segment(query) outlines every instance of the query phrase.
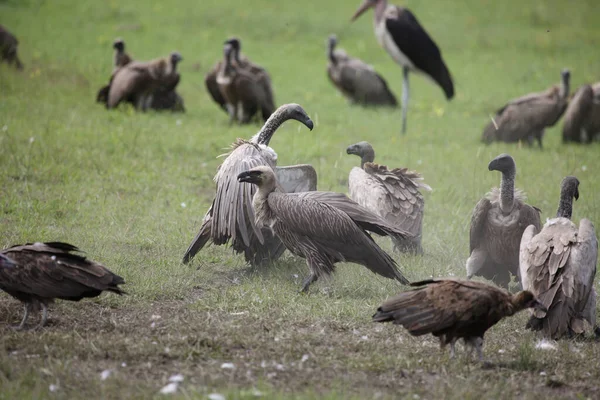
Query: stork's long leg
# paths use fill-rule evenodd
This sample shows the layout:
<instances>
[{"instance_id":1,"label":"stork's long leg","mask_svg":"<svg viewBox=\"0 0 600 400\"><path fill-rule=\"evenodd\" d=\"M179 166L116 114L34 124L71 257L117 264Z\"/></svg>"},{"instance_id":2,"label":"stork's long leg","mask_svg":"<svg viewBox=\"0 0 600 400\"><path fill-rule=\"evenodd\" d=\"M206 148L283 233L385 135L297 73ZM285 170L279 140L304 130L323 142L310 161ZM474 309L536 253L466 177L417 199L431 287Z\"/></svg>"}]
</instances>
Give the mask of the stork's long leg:
<instances>
[{"instance_id":1,"label":"stork's long leg","mask_svg":"<svg viewBox=\"0 0 600 400\"><path fill-rule=\"evenodd\" d=\"M41 302L42 312L42 316L41 321L35 328L35 329L39 329L45 326L47 322L48 316L48 306L43 302Z\"/></svg>"},{"instance_id":2,"label":"stork's long leg","mask_svg":"<svg viewBox=\"0 0 600 400\"><path fill-rule=\"evenodd\" d=\"M404 66L403 69L403 80L402 103L402 133L405 134L407 126L407 112L409 101L409 81L408 74L409 76L409 71L408 67Z\"/></svg>"},{"instance_id":3,"label":"stork's long leg","mask_svg":"<svg viewBox=\"0 0 600 400\"><path fill-rule=\"evenodd\" d=\"M24 327L29 315L29 313L31 309L31 303L26 303L24 306L24 314L23 318L21 322L18 326L14 327L15 330L22 330Z\"/></svg>"}]
</instances>

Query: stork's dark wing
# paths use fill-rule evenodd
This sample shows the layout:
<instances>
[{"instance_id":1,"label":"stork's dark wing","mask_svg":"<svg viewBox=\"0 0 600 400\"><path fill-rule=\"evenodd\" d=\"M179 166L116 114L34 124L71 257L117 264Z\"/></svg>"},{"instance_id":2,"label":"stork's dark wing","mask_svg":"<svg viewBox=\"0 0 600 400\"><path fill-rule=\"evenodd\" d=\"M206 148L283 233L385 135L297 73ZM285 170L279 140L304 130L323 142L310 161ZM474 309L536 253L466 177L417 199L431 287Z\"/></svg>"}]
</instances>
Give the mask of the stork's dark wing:
<instances>
[{"instance_id":1,"label":"stork's dark wing","mask_svg":"<svg viewBox=\"0 0 600 400\"><path fill-rule=\"evenodd\" d=\"M386 26L393 40L401 51L409 58L416 68L427 74L435 81L439 84L444 91L447 99L451 99L454 95L454 91L453 82L450 73L443 60L439 48L426 31L420 24L414 15L408 9L397 7L397 18L386 18Z\"/></svg>"}]
</instances>

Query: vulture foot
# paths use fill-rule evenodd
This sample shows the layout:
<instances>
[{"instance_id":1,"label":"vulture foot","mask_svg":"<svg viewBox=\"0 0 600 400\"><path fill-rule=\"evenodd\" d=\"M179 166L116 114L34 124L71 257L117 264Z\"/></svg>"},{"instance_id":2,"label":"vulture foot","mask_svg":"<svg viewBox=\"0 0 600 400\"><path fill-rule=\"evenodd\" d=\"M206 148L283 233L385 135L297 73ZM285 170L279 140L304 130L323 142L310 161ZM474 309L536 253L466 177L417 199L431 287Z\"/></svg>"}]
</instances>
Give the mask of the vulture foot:
<instances>
[{"instance_id":1,"label":"vulture foot","mask_svg":"<svg viewBox=\"0 0 600 400\"><path fill-rule=\"evenodd\" d=\"M305 279L303 282L303 286L299 293L307 293L310 286L313 283L317 280L317 278L316 274L311 272Z\"/></svg>"}]
</instances>

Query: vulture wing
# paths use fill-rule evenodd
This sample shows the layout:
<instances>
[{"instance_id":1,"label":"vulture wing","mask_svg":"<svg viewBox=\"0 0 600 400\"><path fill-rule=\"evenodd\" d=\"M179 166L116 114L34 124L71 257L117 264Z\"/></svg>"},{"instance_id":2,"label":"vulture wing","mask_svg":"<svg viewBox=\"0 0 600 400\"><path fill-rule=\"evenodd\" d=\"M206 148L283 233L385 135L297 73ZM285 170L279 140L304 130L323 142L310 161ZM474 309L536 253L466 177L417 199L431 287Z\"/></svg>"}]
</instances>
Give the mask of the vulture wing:
<instances>
[{"instance_id":1,"label":"vulture wing","mask_svg":"<svg viewBox=\"0 0 600 400\"><path fill-rule=\"evenodd\" d=\"M206 88L215 103L219 105L221 109L227 112L226 103L225 99L222 94L219 88L217 81L217 76L219 71L221 67L222 62L220 60L207 74L204 80Z\"/></svg>"},{"instance_id":2,"label":"vulture wing","mask_svg":"<svg viewBox=\"0 0 600 400\"><path fill-rule=\"evenodd\" d=\"M472 253L474 249L481 247L481 241L484 237L485 226L487 223L488 214L492 206L490 201L486 196L478 202L473 211L470 227L470 253Z\"/></svg>"}]
</instances>

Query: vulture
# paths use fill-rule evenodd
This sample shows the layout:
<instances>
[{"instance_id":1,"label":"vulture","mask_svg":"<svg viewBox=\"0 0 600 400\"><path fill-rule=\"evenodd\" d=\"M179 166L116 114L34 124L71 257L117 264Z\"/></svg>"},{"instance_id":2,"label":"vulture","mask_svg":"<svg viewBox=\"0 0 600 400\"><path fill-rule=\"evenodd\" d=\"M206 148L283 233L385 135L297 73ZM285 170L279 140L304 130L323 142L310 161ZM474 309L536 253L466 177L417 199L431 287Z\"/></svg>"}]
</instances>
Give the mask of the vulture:
<instances>
[{"instance_id":1,"label":"vulture","mask_svg":"<svg viewBox=\"0 0 600 400\"><path fill-rule=\"evenodd\" d=\"M375 34L379 43L398 65L403 68L402 119L402 133L406 133L407 121L407 112L409 100L409 72L413 71L424 75L439 85L443 91L448 101L454 97L454 87L451 75L443 59L439 48L411 11L406 8L388 4L387 0L364 0L352 18L352 22L370 8L374 8L374 20Z\"/></svg>"},{"instance_id":2,"label":"vulture","mask_svg":"<svg viewBox=\"0 0 600 400\"><path fill-rule=\"evenodd\" d=\"M219 84L217 82L217 78L218 74L222 67L223 61L218 61L211 69L206 75L204 79L205 86L208 92L215 103L225 112L229 114L226 104L226 101L221 92L219 88Z\"/></svg>"},{"instance_id":3,"label":"vulture","mask_svg":"<svg viewBox=\"0 0 600 400\"><path fill-rule=\"evenodd\" d=\"M149 106L149 97L155 90L173 91L179 82L180 76L177 70L177 65L182 59L181 55L177 52L172 52L169 57L162 58L147 62L132 62L121 68L116 71L111 82L107 104L107 108L114 108L118 106L121 101L132 99L137 109L146 110Z\"/></svg>"},{"instance_id":4,"label":"vulture","mask_svg":"<svg viewBox=\"0 0 600 400\"><path fill-rule=\"evenodd\" d=\"M563 128L563 142L568 142L589 143L600 135L600 82L593 85L585 85L578 89L574 96L570 101L565 114Z\"/></svg>"},{"instance_id":5,"label":"vulture","mask_svg":"<svg viewBox=\"0 0 600 400\"><path fill-rule=\"evenodd\" d=\"M14 65L18 70L23 70L24 67L18 56L17 52L18 48L18 42L17 38L2 25L0 25L0 61L4 61L10 65Z\"/></svg>"},{"instance_id":6,"label":"vulture","mask_svg":"<svg viewBox=\"0 0 600 400\"><path fill-rule=\"evenodd\" d=\"M269 90L271 86L266 84L269 79L267 74L257 73L253 72L250 66L245 67L238 65L235 59L236 52L234 46L227 41L224 46L224 58L217 75L217 82L220 92L224 98L226 107L230 118L230 124L237 120L240 123L249 123L259 110L265 122L273 112L274 108L272 94Z\"/></svg>"},{"instance_id":7,"label":"vulture","mask_svg":"<svg viewBox=\"0 0 600 400\"><path fill-rule=\"evenodd\" d=\"M58 242L38 243L40 242L14 246L0 251L0 289L24 303L24 316L21 323L16 329L23 329L31 310L42 308L42 320L36 328L41 328L46 324L48 316L48 306L55 299L78 301L84 298L97 297L104 291L109 291L120 295L126 293L118 286L124 283L124 279L113 273L102 265L72 252L81 252L78 248L70 244Z\"/></svg>"},{"instance_id":8,"label":"vulture","mask_svg":"<svg viewBox=\"0 0 600 400\"><path fill-rule=\"evenodd\" d=\"M488 166L489 171L500 171L502 175L500 188L495 188L479 201L473 211L470 228L470 256L466 263L467 276L469 280L474 274L490 280L503 287L507 287L511 279L510 274L519 276L519 252L522 234L530 224L537 233L541 229L540 210L525 203L525 194L514 187L514 183L516 172L516 165L514 160L509 154L501 154L491 161Z\"/></svg>"},{"instance_id":9,"label":"vulture","mask_svg":"<svg viewBox=\"0 0 600 400\"><path fill-rule=\"evenodd\" d=\"M98 92L96 101L100 103L107 104L108 100L108 96L111 84L113 80L115 73L121 68L133 61L133 60L125 51L125 43L121 38L117 38L113 43L113 48L115 51L113 59L113 71L109 80L109 84L101 88Z\"/></svg>"},{"instance_id":10,"label":"vulture","mask_svg":"<svg viewBox=\"0 0 600 400\"><path fill-rule=\"evenodd\" d=\"M351 58L343 49L336 49L337 39L335 35L330 35L328 42L327 55L329 62L327 68L327 73L330 80L334 85L350 102L367 106L370 105L377 106L382 105L397 107L397 101L394 95L389 89L386 81L369 65L357 58Z\"/></svg>"},{"instance_id":11,"label":"vulture","mask_svg":"<svg viewBox=\"0 0 600 400\"><path fill-rule=\"evenodd\" d=\"M404 284L408 284L408 280L400 272L395 261L381 249L367 232L369 230L376 233L405 235L399 230L395 231L386 222L343 195L331 194L326 192L286 193L277 190L278 182L273 170L268 165L261 165L238 174L238 181L250 183L259 187L253 200L257 226L271 229L275 234L292 253L305 259L311 272L303 282L302 292L307 292L310 285L319 278L334 273L336 262L352 262L365 266L373 272L387 278L394 279ZM331 205L341 203L341 206Z\"/></svg>"},{"instance_id":12,"label":"vulture","mask_svg":"<svg viewBox=\"0 0 600 400\"><path fill-rule=\"evenodd\" d=\"M297 104L287 104L278 108L267 121L259 132L249 140L238 139L232 146L231 151L220 166L214 179L216 183L216 194L211 206L204 217L199 232L193 240L183 258L183 263L187 263L210 241L216 245L222 245L231 241L233 249L236 253L244 253L246 262L254 266L265 264L277 259L286 250L280 240L274 237L270 229L262 229L256 226L252 199L257 190L251 185L244 185L237 181L238 174L254 166L267 165L274 168L277 162L277 154L269 145L271 138L282 123L290 119L298 120L312 131L313 123L301 106ZM317 178L314 168L308 164L276 168L282 191L293 192L316 190Z\"/></svg>"},{"instance_id":13,"label":"vulture","mask_svg":"<svg viewBox=\"0 0 600 400\"><path fill-rule=\"evenodd\" d=\"M570 71L566 69L561 72L562 82L560 86L556 85L541 93L533 93L510 101L496 112L495 116L485 128L482 137L482 141L489 144L494 141L515 142L526 140L532 146L535 138L542 149L542 140L545 128L554 126L566 110L569 93Z\"/></svg>"},{"instance_id":14,"label":"vulture","mask_svg":"<svg viewBox=\"0 0 600 400\"><path fill-rule=\"evenodd\" d=\"M363 141L352 145L347 148L347 154L353 154L361 157L361 168L353 167L349 175L349 186L350 198L367 209L379 215L389 223L411 234L411 241L394 241L395 250L422 254L421 240L422 232L422 222L424 210L424 199L419 189L432 190L429 186L422 182L422 177L417 173L406 168L397 168L390 170L385 166L374 163L375 153L373 147L368 143Z\"/></svg>"},{"instance_id":15,"label":"vulture","mask_svg":"<svg viewBox=\"0 0 600 400\"><path fill-rule=\"evenodd\" d=\"M435 280L431 279L410 284L419 288L404 292L384 302L373 316L373 322L386 322L391 321L406 328L412 336L418 336L430 333L439 338L441 348L450 343L450 357L455 358L455 343L459 338L476 350L479 360L483 361L482 347L485 332L505 317L510 316L527 308L535 308L543 310L543 306L530 291L522 291L512 295L506 291L495 286L481 282L445 279Z\"/></svg>"},{"instance_id":16,"label":"vulture","mask_svg":"<svg viewBox=\"0 0 600 400\"><path fill-rule=\"evenodd\" d=\"M553 339L584 333L584 320L588 321L591 327L596 327L596 294L594 286L598 253L598 242L593 224L587 219L582 219L578 227L571 221L573 198L579 199L579 180L573 176L568 176L562 181L559 205L556 217L547 221L538 235L534 226L527 227L521 239L520 254L520 269L522 286L536 295L548 311L535 310L527 326L534 330L541 330L544 336Z\"/></svg>"}]
</instances>

